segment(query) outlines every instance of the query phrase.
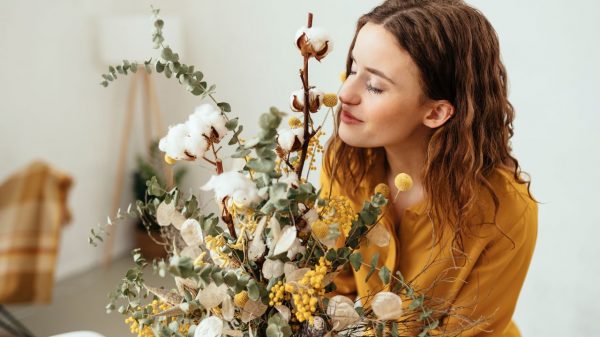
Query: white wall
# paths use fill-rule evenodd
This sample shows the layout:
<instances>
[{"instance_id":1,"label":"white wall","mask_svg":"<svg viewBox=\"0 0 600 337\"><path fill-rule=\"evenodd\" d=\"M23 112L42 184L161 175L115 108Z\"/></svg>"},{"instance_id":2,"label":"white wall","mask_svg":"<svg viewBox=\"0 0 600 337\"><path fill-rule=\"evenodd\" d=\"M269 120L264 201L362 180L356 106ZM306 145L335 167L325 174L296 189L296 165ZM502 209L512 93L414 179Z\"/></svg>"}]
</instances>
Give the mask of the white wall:
<instances>
[{"instance_id":1,"label":"white wall","mask_svg":"<svg viewBox=\"0 0 600 337\"><path fill-rule=\"evenodd\" d=\"M600 256L600 248L594 242L600 231L596 226L600 216L593 211L600 182L595 172L600 163L596 148L600 143L599 135L591 130L599 122L600 108L594 99L598 89L600 47L598 43L600 3L591 0L565 1L508 1L496 2L478 0L471 3L484 12L498 31L511 86L511 99L517 111L515 126L514 149L524 169L532 174L534 195L541 201L538 244L516 313L516 319L525 336L598 335L600 331L591 318L600 311L600 292L595 285L600 269L595 259ZM62 278L97 264L102 252L87 245L89 229L109 213L128 82L121 80L107 89L98 86L99 74L105 70L98 57L95 21L103 15L149 13L149 1L101 1L84 0L28 1L7 0L0 2L0 117L1 179L35 158L43 158L73 175L76 181L69 202L74 214L74 222L64 230L57 277ZM273 105L286 110L289 92L300 87L297 74L301 62L292 44L296 29L305 23L307 10L315 12L315 24L328 29L336 42L336 49L320 64L311 63L312 81L327 91L337 91L346 53L357 17L379 2L338 0L293 2L275 1L161 1L152 2L166 14L184 17L186 51L183 61L199 66L209 81L216 84L219 98L229 102L251 135L256 132L256 117ZM157 80L162 111L169 125L183 120L199 102L173 81ZM128 233L130 226L123 226L118 234L117 255L128 251L131 245ZM195 168L188 182L194 188L206 180L207 172ZM137 128L133 149L141 149L141 128Z\"/></svg>"}]
</instances>

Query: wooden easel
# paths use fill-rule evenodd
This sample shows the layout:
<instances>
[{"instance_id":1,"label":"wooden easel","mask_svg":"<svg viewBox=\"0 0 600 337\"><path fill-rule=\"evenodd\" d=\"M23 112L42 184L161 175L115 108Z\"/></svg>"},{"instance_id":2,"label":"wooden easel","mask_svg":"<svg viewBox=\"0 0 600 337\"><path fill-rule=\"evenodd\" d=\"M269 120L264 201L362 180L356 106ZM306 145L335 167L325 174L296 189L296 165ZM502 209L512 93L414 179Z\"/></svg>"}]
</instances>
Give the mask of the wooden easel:
<instances>
[{"instance_id":1,"label":"wooden easel","mask_svg":"<svg viewBox=\"0 0 600 337\"><path fill-rule=\"evenodd\" d=\"M114 186L113 196L112 215L116 215L120 205L123 188L124 179L126 174L126 165L128 150L133 124L133 119L136 108L138 89L138 81L143 86L142 97L142 116L144 127L144 134L146 149L149 150L153 139L153 135L164 136L165 129L161 117L155 86L149 74L141 68L136 73L132 73L124 125L122 132L119 156L117 163L117 173ZM108 234L104 252L103 263L105 268L110 267L112 262L112 253L116 232L113 224L108 227ZM173 186L172 167L163 163L163 168L167 182L168 187Z\"/></svg>"}]
</instances>

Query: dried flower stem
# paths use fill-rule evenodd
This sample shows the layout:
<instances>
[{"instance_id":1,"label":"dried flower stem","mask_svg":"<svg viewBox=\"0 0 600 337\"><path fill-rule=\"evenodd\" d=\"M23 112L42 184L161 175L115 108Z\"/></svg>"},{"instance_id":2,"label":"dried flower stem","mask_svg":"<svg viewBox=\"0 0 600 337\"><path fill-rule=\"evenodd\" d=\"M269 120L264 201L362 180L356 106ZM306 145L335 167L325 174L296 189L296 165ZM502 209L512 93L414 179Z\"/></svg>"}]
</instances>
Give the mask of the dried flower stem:
<instances>
[{"instance_id":1,"label":"dried flower stem","mask_svg":"<svg viewBox=\"0 0 600 337\"><path fill-rule=\"evenodd\" d=\"M304 94L304 126L303 124L304 132L304 139L301 152L300 161L296 169L296 173L299 178L303 177L302 176L302 172L304 164L307 154L309 142L312 136L308 129L309 124L310 112L309 110L310 106L309 94L308 67L308 62L309 58L308 54L303 56L304 66L300 73L303 84ZM307 27L310 28L312 27L313 15L312 13L308 13L308 23Z\"/></svg>"}]
</instances>

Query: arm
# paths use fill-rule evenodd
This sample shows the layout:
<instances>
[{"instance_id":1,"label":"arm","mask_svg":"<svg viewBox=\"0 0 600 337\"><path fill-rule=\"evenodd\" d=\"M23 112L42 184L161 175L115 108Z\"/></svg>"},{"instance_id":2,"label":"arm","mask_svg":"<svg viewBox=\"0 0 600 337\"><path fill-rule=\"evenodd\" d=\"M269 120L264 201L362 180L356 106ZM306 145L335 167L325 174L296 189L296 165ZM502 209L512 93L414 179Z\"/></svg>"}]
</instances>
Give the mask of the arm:
<instances>
[{"instance_id":1,"label":"arm","mask_svg":"<svg viewBox=\"0 0 600 337\"><path fill-rule=\"evenodd\" d=\"M456 313L466 316L473 320L484 318L485 322L462 333L461 336L507 336L511 334L502 334L510 324L521 289L532 257L537 235L537 207L535 203L530 201L526 210L508 230L507 235L512 241L502 234L498 234L486 245L486 249L479 257L453 302L453 307L457 308ZM450 331L461 325L460 316L447 319L441 326L441 332L445 328Z\"/></svg>"}]
</instances>

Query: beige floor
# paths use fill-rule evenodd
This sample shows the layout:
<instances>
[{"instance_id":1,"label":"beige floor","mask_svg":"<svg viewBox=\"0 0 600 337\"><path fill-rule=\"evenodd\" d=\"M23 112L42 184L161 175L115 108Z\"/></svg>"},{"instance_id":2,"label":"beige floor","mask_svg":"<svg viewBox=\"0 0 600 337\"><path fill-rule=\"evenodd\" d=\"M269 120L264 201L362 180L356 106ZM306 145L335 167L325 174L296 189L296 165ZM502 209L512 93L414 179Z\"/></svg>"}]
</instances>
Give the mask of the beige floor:
<instances>
[{"instance_id":1,"label":"beige floor","mask_svg":"<svg viewBox=\"0 0 600 337\"><path fill-rule=\"evenodd\" d=\"M101 268L91 270L64 280L56 284L52 303L47 305L33 305L6 306L8 310L38 337L45 337L56 334L80 330L89 330L97 332L107 337L115 337L120 336L124 337L133 336L124 322L125 317L117 312L106 314L105 306L108 302L107 295L113 290L129 268L133 267L133 261L129 255L114 261L110 269L105 270ZM146 283L159 286L164 285L172 286L167 279L162 279L156 275L152 275L152 266L147 266L145 275ZM0 330L0 336L4 334Z\"/></svg>"}]
</instances>

